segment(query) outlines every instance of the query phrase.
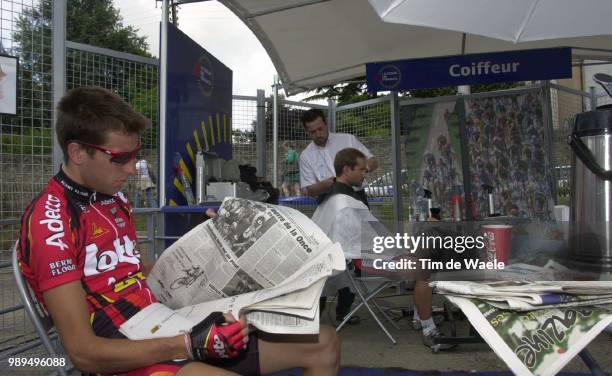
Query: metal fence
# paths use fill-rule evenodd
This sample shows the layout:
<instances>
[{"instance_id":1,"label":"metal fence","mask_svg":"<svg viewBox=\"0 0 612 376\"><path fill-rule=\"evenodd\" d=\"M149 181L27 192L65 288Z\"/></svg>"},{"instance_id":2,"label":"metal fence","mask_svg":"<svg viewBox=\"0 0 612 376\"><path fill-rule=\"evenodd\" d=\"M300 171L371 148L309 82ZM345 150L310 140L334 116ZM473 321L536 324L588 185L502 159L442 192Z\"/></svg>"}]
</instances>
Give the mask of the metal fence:
<instances>
[{"instance_id":1,"label":"metal fence","mask_svg":"<svg viewBox=\"0 0 612 376\"><path fill-rule=\"evenodd\" d=\"M348 133L357 137L372 153L379 163L378 168L369 174L364 183L364 188L370 199L370 206L373 213L377 218L386 222L393 220L393 208L391 200L394 193L393 180L393 156L391 152L392 146L390 97L383 97L363 102L336 107L335 130L340 133Z\"/></svg>"},{"instance_id":2,"label":"metal fence","mask_svg":"<svg viewBox=\"0 0 612 376\"><path fill-rule=\"evenodd\" d=\"M17 72L17 115L0 114L0 314L0 354L9 354L11 350L35 339L32 326L20 308L20 301L17 295L10 265L10 255L8 251L17 238L19 229L18 220L25 206L34 195L41 190L51 172L52 137L50 127L52 119L51 110L51 29L49 24L37 21L43 18L51 19L50 9L41 8L39 1L27 0L2 1L0 8L0 53L19 57L19 66ZM3 92L6 97L14 94L10 92Z\"/></svg>"},{"instance_id":3,"label":"metal fence","mask_svg":"<svg viewBox=\"0 0 612 376\"><path fill-rule=\"evenodd\" d=\"M0 8L0 25L1 53L18 57L20 61L17 80L17 115L0 114L0 220L11 218L19 218L26 204L44 186L45 178L51 175L50 164L52 138L50 128L51 120L51 83L50 70L51 48L51 30L49 24L35 22L43 17L50 18L50 10L40 7L38 1L27 0L17 1L3 1ZM7 250L16 236L16 228L0 225L0 249ZM0 263L10 260L3 250L0 254ZM3 94L9 96L14 94L7 92Z\"/></svg>"},{"instance_id":4,"label":"metal fence","mask_svg":"<svg viewBox=\"0 0 612 376\"><path fill-rule=\"evenodd\" d=\"M142 149L139 159L147 161L147 164L141 162L138 166L148 166L151 172L158 170L158 139L157 135L158 119L158 89L159 63L157 59L148 58L102 48L67 41L66 58L66 89L70 89L84 86L97 86L105 88L119 95L137 111L150 120L152 126L141 134ZM146 199L148 193L139 186L138 182L145 177L137 175L130 179L125 189L134 202L135 207L151 205ZM157 203L156 189L152 189L153 199ZM144 168L138 168L139 174L148 174Z\"/></svg>"},{"instance_id":5,"label":"metal fence","mask_svg":"<svg viewBox=\"0 0 612 376\"><path fill-rule=\"evenodd\" d=\"M52 38L51 23L42 21L51 19L51 9L38 0L8 1L2 0L0 8L0 53L19 57L17 100L17 115L0 114L0 287L0 370L7 357L19 351L28 351L28 357L43 350L36 345L36 336L30 323L22 309L13 280L9 250L18 237L19 219L28 203L39 193L52 175L52 109L51 72ZM138 111L151 120L152 126L143 136L143 158L148 159L155 170L157 163L157 125L158 71L157 60L145 58L80 44L67 42L66 61L66 88L95 85L110 89L124 98ZM151 231L145 231L146 224L154 228L154 217L150 214L137 216L137 222L144 247L152 241L143 238L151 235ZM127 188L135 194L134 180Z\"/></svg>"},{"instance_id":6,"label":"metal fence","mask_svg":"<svg viewBox=\"0 0 612 376\"><path fill-rule=\"evenodd\" d=\"M291 168L287 161L287 152L285 146L291 146L299 155L310 142L301 123L301 115L309 109L316 108L328 114L328 106L304 102L298 102L282 99L278 100L277 140L275 149L273 125L274 111L272 97L267 102L265 120L265 131L266 179L274 184L280 191L282 203L298 210L310 217L314 212L316 207L314 200L302 198L288 200L287 197L295 197L298 189L295 182L287 174ZM276 158L276 167L273 163Z\"/></svg>"},{"instance_id":7,"label":"metal fence","mask_svg":"<svg viewBox=\"0 0 612 376\"><path fill-rule=\"evenodd\" d=\"M255 166L255 161L257 161L257 136L258 106L264 106L263 110L266 111L265 107L268 102L264 101L258 103L258 96L233 96L232 109L232 149L233 159L237 160L240 164L250 164Z\"/></svg>"}]
</instances>

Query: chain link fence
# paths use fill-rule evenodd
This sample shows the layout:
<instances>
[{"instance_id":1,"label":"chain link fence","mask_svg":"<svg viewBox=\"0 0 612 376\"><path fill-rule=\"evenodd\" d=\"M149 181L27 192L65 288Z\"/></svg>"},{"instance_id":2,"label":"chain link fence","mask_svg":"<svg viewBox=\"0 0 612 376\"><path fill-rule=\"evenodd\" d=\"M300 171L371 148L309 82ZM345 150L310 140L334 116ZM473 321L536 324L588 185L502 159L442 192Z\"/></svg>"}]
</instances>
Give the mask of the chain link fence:
<instances>
[{"instance_id":1,"label":"chain link fence","mask_svg":"<svg viewBox=\"0 0 612 376\"><path fill-rule=\"evenodd\" d=\"M308 145L310 141L304 130L301 121L302 114L310 109L316 108L322 110L327 116L328 106L302 102L289 101L281 98L278 102L278 138L276 150L274 149L273 118L273 102L270 98L268 109L265 116L266 140L265 144L267 180L274 182L274 152L277 156L276 177L277 177L276 186L280 191L281 197L280 201L284 205L290 206L300 211L309 217L313 214L317 204L313 198L300 197L299 186L299 171L290 161L291 157L287 151L291 148L296 151L298 158L301 153Z\"/></svg>"},{"instance_id":2,"label":"chain link fence","mask_svg":"<svg viewBox=\"0 0 612 376\"><path fill-rule=\"evenodd\" d=\"M51 49L51 32L50 25L36 22L43 18L51 18L51 14L45 14L48 10L41 7L38 1L27 0L17 1L2 1L0 8L0 53L18 57L19 65L17 72L17 115L0 114L0 221L16 218L20 218L23 210L31 198L40 191L51 174L52 137L51 132L51 80L50 71ZM5 262L9 260L8 250L17 237L18 226L0 223L0 262ZM8 97L16 93L4 92L3 96Z\"/></svg>"},{"instance_id":3,"label":"chain link fence","mask_svg":"<svg viewBox=\"0 0 612 376\"><path fill-rule=\"evenodd\" d=\"M26 205L41 190L52 173L51 168L52 144L51 124L52 120L51 89L51 25L40 20L51 18L50 10L42 7L38 0L18 0L10 1L2 0L0 4L0 54L17 57L19 61L16 80L17 86L16 93L8 91L7 81L10 77L2 77L4 99L16 94L17 114L0 114L0 311L0 355L7 354L14 348L28 344L37 338L30 322L20 308L21 302L17 294L10 264L10 249L18 237L19 220ZM29 351L30 357L40 350L36 348Z\"/></svg>"},{"instance_id":4,"label":"chain link fence","mask_svg":"<svg viewBox=\"0 0 612 376\"><path fill-rule=\"evenodd\" d=\"M393 212L392 197L395 191L393 183L393 158L391 138L391 123L390 100L388 96L363 102L336 107L336 131L340 133L348 133L353 135L368 148L377 160L379 165L377 169L368 174L364 183L364 188L369 198L371 211L379 220L387 222L393 220Z\"/></svg>"},{"instance_id":5,"label":"chain link fence","mask_svg":"<svg viewBox=\"0 0 612 376\"><path fill-rule=\"evenodd\" d=\"M158 139L157 135L158 123L158 60L76 43L68 42L66 53L66 90L84 86L97 86L105 88L119 95L137 111L151 121L151 127L141 134L141 140L142 148L139 160L147 161L137 163L137 175L129 179L128 184L124 189L132 201L135 207L152 206L157 206L157 189L151 189L147 176L154 175L158 168Z\"/></svg>"},{"instance_id":6,"label":"chain link fence","mask_svg":"<svg viewBox=\"0 0 612 376\"><path fill-rule=\"evenodd\" d=\"M233 159L237 160L240 164L250 164L254 166L257 159L257 140L256 136L258 108L257 97L239 96L234 96L232 104L232 149Z\"/></svg>"}]
</instances>

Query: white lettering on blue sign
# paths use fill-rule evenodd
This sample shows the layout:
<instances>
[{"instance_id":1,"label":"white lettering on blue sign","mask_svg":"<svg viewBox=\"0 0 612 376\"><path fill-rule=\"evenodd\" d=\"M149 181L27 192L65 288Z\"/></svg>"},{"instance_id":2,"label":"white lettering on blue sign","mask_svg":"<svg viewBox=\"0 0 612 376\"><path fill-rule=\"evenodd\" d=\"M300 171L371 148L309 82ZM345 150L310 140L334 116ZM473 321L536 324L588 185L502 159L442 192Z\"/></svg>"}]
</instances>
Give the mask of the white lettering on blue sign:
<instances>
[{"instance_id":1,"label":"white lettering on blue sign","mask_svg":"<svg viewBox=\"0 0 612 376\"><path fill-rule=\"evenodd\" d=\"M498 64L496 63L492 64L491 61L481 61L479 62L474 62L469 66L462 66L458 64L451 65L449 69L449 74L453 77L479 76L484 75L516 72L520 63L518 62L511 62Z\"/></svg>"}]
</instances>

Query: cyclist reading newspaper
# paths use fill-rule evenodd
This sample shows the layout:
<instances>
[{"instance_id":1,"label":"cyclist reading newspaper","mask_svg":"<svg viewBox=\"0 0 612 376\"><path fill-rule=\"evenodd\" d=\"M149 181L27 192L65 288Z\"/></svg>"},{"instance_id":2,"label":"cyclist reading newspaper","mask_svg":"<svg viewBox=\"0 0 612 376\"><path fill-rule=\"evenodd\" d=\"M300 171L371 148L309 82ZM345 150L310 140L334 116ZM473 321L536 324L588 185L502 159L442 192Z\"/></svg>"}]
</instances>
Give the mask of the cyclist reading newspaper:
<instances>
[{"instance_id":1,"label":"cyclist reading newspaper","mask_svg":"<svg viewBox=\"0 0 612 376\"><path fill-rule=\"evenodd\" d=\"M166 338L139 340L127 340L118 330L119 326L141 310L156 301L146 282L147 267L141 261L131 207L124 195L119 191L130 175L135 174L136 157L140 148L139 134L148 126L148 121L116 95L102 88L84 87L70 90L59 103L56 128L58 140L64 155L64 163L59 171L27 208L22 220L19 248L20 266L34 292L52 317L62 343L76 368L87 373L134 375L192 375L259 374L297 367L303 368L303 375L331 375L337 372L339 357L339 345L334 330L322 326L317 341L306 343L265 342L250 331L243 315L238 320L229 314L214 313L183 335Z\"/></svg>"}]
</instances>

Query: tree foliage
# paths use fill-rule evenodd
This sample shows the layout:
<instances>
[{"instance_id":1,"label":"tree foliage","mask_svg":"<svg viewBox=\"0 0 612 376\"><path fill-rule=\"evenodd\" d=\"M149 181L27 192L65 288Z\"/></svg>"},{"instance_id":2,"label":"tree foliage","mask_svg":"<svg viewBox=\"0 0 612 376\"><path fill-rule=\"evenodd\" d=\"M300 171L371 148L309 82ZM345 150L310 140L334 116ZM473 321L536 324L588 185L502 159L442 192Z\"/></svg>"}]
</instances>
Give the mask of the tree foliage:
<instances>
[{"instance_id":1,"label":"tree foliage","mask_svg":"<svg viewBox=\"0 0 612 376\"><path fill-rule=\"evenodd\" d=\"M137 55L150 57L149 47L145 36L138 36L137 30L130 26L124 26L118 10L114 8L112 0L68 0L67 7L67 39L72 41L134 54Z\"/></svg>"},{"instance_id":2,"label":"tree foliage","mask_svg":"<svg viewBox=\"0 0 612 376\"><path fill-rule=\"evenodd\" d=\"M339 106L347 104L354 103L377 97L378 93L369 93L365 81L365 77L358 77L358 82L342 83L320 87L314 90L314 94L304 99L308 101L326 99L335 99ZM418 89L407 91L400 91L400 96L414 98L430 98L442 96L457 95L457 87L441 87L435 88ZM522 86L524 83L516 82L510 82L508 83L499 83L475 85L471 86L471 92L474 93L504 90L516 87Z\"/></svg>"},{"instance_id":3,"label":"tree foliage","mask_svg":"<svg viewBox=\"0 0 612 376\"><path fill-rule=\"evenodd\" d=\"M299 140L306 139L307 137L301 124L301 116L305 109L285 104L279 101L278 136L279 143L288 140ZM256 142L257 138L256 131L257 121L253 121L251 129L246 130L234 129L233 132L235 135L234 142ZM272 142L274 129L273 124L273 112L271 107L266 108L264 123L265 125L265 136L266 142Z\"/></svg>"},{"instance_id":4,"label":"tree foliage","mask_svg":"<svg viewBox=\"0 0 612 376\"><path fill-rule=\"evenodd\" d=\"M390 134L388 112L388 102L383 104L367 106L357 113L352 111L342 111L338 113L337 126L337 131L357 134L363 137L385 136ZM306 98L305 101L328 99L335 99L339 106L360 102L377 97L378 93L368 93L364 77L359 77L358 82L342 83L320 87L314 90L314 94ZM405 91L400 91L399 96L406 98L430 98L457 95L457 87L440 87ZM512 82L508 83L486 84L471 86L471 93L486 92L509 89L523 85L523 83Z\"/></svg>"},{"instance_id":5,"label":"tree foliage","mask_svg":"<svg viewBox=\"0 0 612 376\"><path fill-rule=\"evenodd\" d=\"M42 0L30 8L24 8L22 13L16 18L15 30L12 36L14 45L9 53L18 56L20 60L19 79L21 97L19 102L21 125L26 128L31 127L50 127L52 120L52 100L51 96L52 68L52 0ZM149 57L148 46L145 37L138 36L136 30L130 26L123 26L118 10L114 8L112 0L67 0L67 40ZM80 84L92 84L96 82L86 76L89 72L82 72L68 62L67 76L69 82L71 75L78 73ZM117 79L121 72L114 67L105 67L102 75ZM68 87L76 86L72 83L68 82ZM10 127L7 131L16 128ZM139 83L138 78L133 79ZM12 119L18 121L18 117Z\"/></svg>"}]
</instances>

